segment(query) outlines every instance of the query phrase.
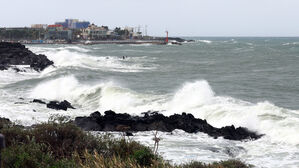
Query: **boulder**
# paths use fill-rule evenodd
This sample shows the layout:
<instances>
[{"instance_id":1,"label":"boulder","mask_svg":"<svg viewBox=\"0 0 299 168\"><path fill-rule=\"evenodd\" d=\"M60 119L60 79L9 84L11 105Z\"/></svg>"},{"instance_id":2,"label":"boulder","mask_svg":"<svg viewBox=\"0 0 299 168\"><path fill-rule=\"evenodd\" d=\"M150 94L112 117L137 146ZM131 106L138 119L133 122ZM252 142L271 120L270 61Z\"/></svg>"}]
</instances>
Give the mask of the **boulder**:
<instances>
[{"instance_id":1,"label":"boulder","mask_svg":"<svg viewBox=\"0 0 299 168\"><path fill-rule=\"evenodd\" d=\"M65 100L61 102L57 101L51 101L48 103L47 104L47 108L49 108L57 110L65 110L65 111L69 108L76 109L67 101Z\"/></svg>"},{"instance_id":2,"label":"boulder","mask_svg":"<svg viewBox=\"0 0 299 168\"><path fill-rule=\"evenodd\" d=\"M197 119L191 114L182 113L181 115L177 114L172 115L168 117L161 114L157 112L151 112L143 113L143 117L136 116L132 116L126 113L122 114L118 114L112 111L106 111L104 116L97 112L93 113L88 117L76 117L74 123L78 126L85 130L90 131L117 131L126 132L147 131L156 130L166 132L171 132L176 129L180 129L185 131L189 133L194 133L201 132L206 133L211 136L215 138L222 137L226 139L235 140L253 139L257 139L263 136L242 127L235 128L233 125L220 128L216 128L208 124L206 120Z\"/></svg>"},{"instance_id":3,"label":"boulder","mask_svg":"<svg viewBox=\"0 0 299 168\"><path fill-rule=\"evenodd\" d=\"M47 67L54 64L53 62L48 59L45 55L40 55L42 54L37 55L32 52L23 45L19 43L0 42L0 70L5 70L10 67L16 65L28 65L33 69L37 71L41 71ZM17 71L19 71L19 69L17 68L13 68Z\"/></svg>"},{"instance_id":4,"label":"boulder","mask_svg":"<svg viewBox=\"0 0 299 168\"><path fill-rule=\"evenodd\" d=\"M6 118L1 118L0 116L0 129L1 129L7 125L10 125L11 123L11 121L10 120Z\"/></svg>"},{"instance_id":5,"label":"boulder","mask_svg":"<svg viewBox=\"0 0 299 168\"><path fill-rule=\"evenodd\" d=\"M32 103L33 102L34 103L45 104L47 103L39 99L33 99Z\"/></svg>"}]
</instances>

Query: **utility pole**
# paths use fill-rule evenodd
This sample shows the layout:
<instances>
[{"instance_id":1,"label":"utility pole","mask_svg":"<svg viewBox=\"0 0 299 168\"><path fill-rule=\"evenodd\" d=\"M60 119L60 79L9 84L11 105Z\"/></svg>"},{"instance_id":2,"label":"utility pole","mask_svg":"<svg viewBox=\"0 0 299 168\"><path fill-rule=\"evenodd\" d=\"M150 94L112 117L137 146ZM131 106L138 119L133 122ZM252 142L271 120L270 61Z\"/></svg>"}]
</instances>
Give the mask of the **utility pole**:
<instances>
[{"instance_id":1,"label":"utility pole","mask_svg":"<svg viewBox=\"0 0 299 168\"><path fill-rule=\"evenodd\" d=\"M168 31L166 29L166 38L165 42L168 43Z\"/></svg>"},{"instance_id":2,"label":"utility pole","mask_svg":"<svg viewBox=\"0 0 299 168\"><path fill-rule=\"evenodd\" d=\"M145 25L145 36L149 36L147 34L147 25Z\"/></svg>"}]
</instances>

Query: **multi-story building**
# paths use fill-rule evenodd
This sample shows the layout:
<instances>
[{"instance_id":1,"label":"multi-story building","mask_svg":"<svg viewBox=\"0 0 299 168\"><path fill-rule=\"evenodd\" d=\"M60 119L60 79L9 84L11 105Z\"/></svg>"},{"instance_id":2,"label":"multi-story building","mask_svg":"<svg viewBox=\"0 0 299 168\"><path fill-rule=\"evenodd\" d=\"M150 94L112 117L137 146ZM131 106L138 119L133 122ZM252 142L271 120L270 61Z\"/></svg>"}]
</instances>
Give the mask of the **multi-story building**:
<instances>
[{"instance_id":1,"label":"multi-story building","mask_svg":"<svg viewBox=\"0 0 299 168\"><path fill-rule=\"evenodd\" d=\"M47 28L45 36L45 39L56 40L68 40L66 41L72 40L72 31L68 29L63 28L63 26L58 24L58 25L56 24L54 25L49 25Z\"/></svg>"},{"instance_id":2,"label":"multi-story building","mask_svg":"<svg viewBox=\"0 0 299 168\"><path fill-rule=\"evenodd\" d=\"M86 21L82 21L80 22L76 22L72 24L71 28L76 29L82 29L87 28L90 24L90 22Z\"/></svg>"},{"instance_id":3,"label":"multi-story building","mask_svg":"<svg viewBox=\"0 0 299 168\"><path fill-rule=\"evenodd\" d=\"M93 24L89 25L88 28L84 29L83 28L82 36L83 34L83 39L90 40L103 40L107 39L108 35L109 35L108 32L109 31L108 27L104 26L99 27Z\"/></svg>"},{"instance_id":4,"label":"multi-story building","mask_svg":"<svg viewBox=\"0 0 299 168\"><path fill-rule=\"evenodd\" d=\"M85 21L80 21L77 19L65 19L65 21L63 22L58 22L54 23L57 25L61 25L65 28L74 29L83 29L88 27L90 23L91 22Z\"/></svg>"}]
</instances>

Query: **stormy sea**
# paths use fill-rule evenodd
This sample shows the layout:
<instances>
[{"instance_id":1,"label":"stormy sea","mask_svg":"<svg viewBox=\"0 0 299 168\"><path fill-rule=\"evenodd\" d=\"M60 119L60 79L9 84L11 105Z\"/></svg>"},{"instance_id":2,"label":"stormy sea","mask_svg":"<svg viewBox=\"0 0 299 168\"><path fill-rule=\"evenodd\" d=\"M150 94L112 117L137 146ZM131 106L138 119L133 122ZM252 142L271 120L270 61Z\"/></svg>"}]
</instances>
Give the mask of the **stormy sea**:
<instances>
[{"instance_id":1,"label":"stormy sea","mask_svg":"<svg viewBox=\"0 0 299 168\"><path fill-rule=\"evenodd\" d=\"M167 116L177 113L188 112L197 118L204 119L214 127L219 127L232 125L245 127L265 136L257 140L236 141L219 138L215 139L204 133L189 134L181 130L176 130L171 133L159 132L160 141L159 152L165 159L177 164L192 161L202 161L206 163L230 159L237 159L259 167L273 168L299 167L299 38L279 38L189 37L196 41L179 45L153 45L149 44L133 45L108 44L94 45L66 45L60 44L44 45L25 45L36 54L43 54L53 61L55 66L51 66L40 72L21 67L24 71L17 72L12 69L0 72L0 117L4 117L23 125L29 125L47 121L52 115L64 115L73 118L80 116L87 116L95 111L103 112L107 110L134 115L139 115L143 112L150 111L158 111ZM43 104L29 103L32 99L68 101L76 108L65 111L59 111L47 108ZM153 132L138 132L131 138L148 146L153 147Z\"/></svg>"}]
</instances>

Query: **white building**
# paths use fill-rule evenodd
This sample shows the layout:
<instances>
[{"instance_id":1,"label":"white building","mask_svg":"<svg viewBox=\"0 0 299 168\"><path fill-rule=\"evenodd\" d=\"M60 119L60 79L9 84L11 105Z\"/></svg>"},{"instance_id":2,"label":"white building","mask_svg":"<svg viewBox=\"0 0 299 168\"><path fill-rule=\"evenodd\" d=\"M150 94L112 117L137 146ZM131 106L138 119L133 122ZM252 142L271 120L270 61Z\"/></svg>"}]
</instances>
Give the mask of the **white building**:
<instances>
[{"instance_id":1,"label":"white building","mask_svg":"<svg viewBox=\"0 0 299 168\"><path fill-rule=\"evenodd\" d=\"M99 27L93 24L89 25L88 28L84 29L83 30L82 35L84 39L89 40L97 40L106 39L108 35L108 27L104 27L104 26Z\"/></svg>"}]
</instances>

